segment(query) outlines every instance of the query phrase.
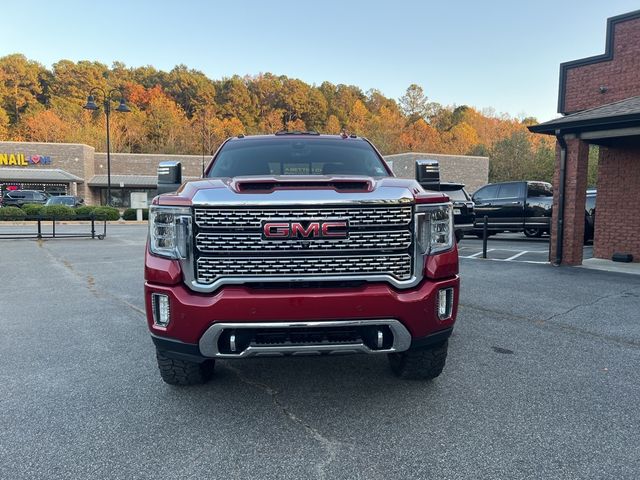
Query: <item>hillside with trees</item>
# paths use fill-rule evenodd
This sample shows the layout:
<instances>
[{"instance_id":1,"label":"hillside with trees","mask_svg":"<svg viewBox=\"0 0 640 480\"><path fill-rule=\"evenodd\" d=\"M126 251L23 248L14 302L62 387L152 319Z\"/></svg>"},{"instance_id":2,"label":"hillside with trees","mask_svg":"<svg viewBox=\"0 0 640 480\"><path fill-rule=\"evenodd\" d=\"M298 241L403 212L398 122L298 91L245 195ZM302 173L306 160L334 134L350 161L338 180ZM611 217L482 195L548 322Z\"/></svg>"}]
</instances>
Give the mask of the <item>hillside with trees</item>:
<instances>
[{"instance_id":1,"label":"hillside with trees","mask_svg":"<svg viewBox=\"0 0 640 480\"><path fill-rule=\"evenodd\" d=\"M252 76L211 79L199 71L180 64L167 73L151 66L128 67L117 61L110 67L98 62L60 60L49 69L19 53L0 58L0 140L84 143L105 151L104 115L100 112L90 112L82 108L92 87L121 89L132 112L127 114L113 113L111 117L111 149L115 152L200 154L203 149L210 155L225 138L240 134L272 133L282 129L307 130L336 134L344 131L367 137L385 154L413 151L452 154L487 155L491 158L490 181L529 178L550 180L553 173L554 139L529 133L525 126L537 120L530 118L520 120L467 106L446 106L429 100L420 86L410 84L405 94L397 100L385 97L380 91L374 89L364 92L356 86L324 82L319 85L311 85L298 79L266 73Z\"/></svg>"}]
</instances>

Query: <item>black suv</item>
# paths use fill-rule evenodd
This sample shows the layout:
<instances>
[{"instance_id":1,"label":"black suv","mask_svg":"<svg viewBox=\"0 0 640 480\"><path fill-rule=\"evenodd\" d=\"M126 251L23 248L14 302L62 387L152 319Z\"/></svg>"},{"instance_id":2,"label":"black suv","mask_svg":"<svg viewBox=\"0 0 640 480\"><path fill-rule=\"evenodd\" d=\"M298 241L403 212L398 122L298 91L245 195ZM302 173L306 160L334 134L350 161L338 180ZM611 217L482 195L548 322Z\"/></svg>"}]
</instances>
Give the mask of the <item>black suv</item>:
<instances>
[{"instance_id":1,"label":"black suv","mask_svg":"<svg viewBox=\"0 0 640 480\"><path fill-rule=\"evenodd\" d=\"M26 204L45 204L49 198L49 195L44 192L35 190L14 190L12 191L8 191L4 193L1 201L2 206L13 206L20 207Z\"/></svg>"},{"instance_id":2,"label":"black suv","mask_svg":"<svg viewBox=\"0 0 640 480\"><path fill-rule=\"evenodd\" d=\"M474 208L474 203L465 189L465 185L460 183L448 182L440 182L440 191L448 195L453 205L455 238L458 242L463 238L465 233L470 233L473 229L475 217Z\"/></svg>"}]
</instances>

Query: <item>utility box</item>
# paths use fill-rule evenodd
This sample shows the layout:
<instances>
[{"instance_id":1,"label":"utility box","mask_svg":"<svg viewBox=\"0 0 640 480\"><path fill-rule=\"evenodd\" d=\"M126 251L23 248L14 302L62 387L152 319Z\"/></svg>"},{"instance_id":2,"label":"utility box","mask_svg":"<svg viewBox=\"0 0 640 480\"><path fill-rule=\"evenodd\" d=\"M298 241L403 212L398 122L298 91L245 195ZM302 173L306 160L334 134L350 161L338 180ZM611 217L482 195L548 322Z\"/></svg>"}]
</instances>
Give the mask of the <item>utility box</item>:
<instances>
[{"instance_id":1,"label":"utility box","mask_svg":"<svg viewBox=\"0 0 640 480\"><path fill-rule=\"evenodd\" d=\"M146 192L131 192L130 196L130 200L131 208L136 209L144 209L148 208L148 198Z\"/></svg>"}]
</instances>

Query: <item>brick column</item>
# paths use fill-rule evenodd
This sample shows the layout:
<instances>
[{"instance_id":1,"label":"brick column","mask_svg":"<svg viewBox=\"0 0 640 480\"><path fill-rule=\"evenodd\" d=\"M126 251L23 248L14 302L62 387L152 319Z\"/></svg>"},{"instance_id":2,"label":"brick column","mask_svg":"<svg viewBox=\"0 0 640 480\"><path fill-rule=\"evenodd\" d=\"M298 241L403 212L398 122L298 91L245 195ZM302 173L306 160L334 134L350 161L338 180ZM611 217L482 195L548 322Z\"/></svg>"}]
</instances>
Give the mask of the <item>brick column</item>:
<instances>
[{"instance_id":1,"label":"brick column","mask_svg":"<svg viewBox=\"0 0 640 480\"><path fill-rule=\"evenodd\" d=\"M580 265L582 261L584 236L585 204L587 183L589 144L580 140L567 140L564 216L563 256L562 265ZM560 174L560 146L556 145L556 163L553 183L554 189L553 214L552 218L550 248L550 261L554 263L556 256L557 228L557 216L559 212Z\"/></svg>"}]
</instances>

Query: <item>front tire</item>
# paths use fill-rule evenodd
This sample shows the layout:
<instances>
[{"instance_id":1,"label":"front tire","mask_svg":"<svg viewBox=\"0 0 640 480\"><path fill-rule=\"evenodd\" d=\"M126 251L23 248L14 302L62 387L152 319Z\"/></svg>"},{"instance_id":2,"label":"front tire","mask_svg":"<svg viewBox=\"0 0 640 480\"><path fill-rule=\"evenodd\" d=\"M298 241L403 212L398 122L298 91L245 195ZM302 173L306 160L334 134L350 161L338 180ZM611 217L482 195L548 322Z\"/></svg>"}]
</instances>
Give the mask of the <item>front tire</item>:
<instances>
[{"instance_id":1,"label":"front tire","mask_svg":"<svg viewBox=\"0 0 640 480\"><path fill-rule=\"evenodd\" d=\"M442 372L446 362L448 346L448 341L446 340L442 343L434 346L413 348L404 352L394 353L388 354L389 363L392 371L395 375L403 379L426 380L430 380L439 376Z\"/></svg>"},{"instance_id":2,"label":"front tire","mask_svg":"<svg viewBox=\"0 0 640 480\"><path fill-rule=\"evenodd\" d=\"M214 358L200 363L177 359L166 356L162 351L156 349L156 355L158 366L162 380L168 384L182 386L205 384L213 375L215 362Z\"/></svg>"},{"instance_id":3,"label":"front tire","mask_svg":"<svg viewBox=\"0 0 640 480\"><path fill-rule=\"evenodd\" d=\"M529 238L540 238L544 232L540 229L536 228L527 228L525 229L524 230L524 235Z\"/></svg>"}]
</instances>

